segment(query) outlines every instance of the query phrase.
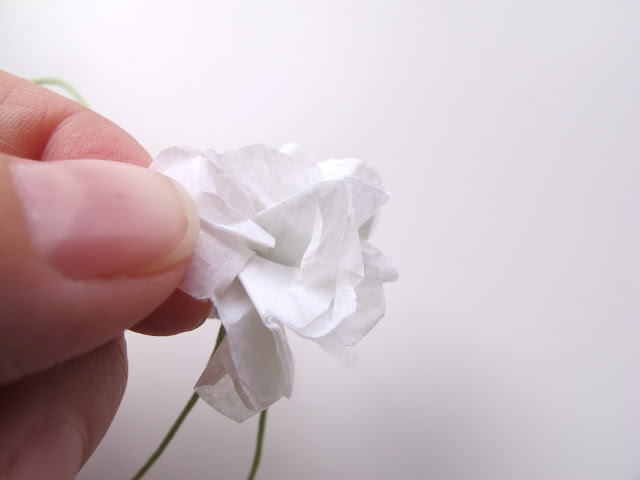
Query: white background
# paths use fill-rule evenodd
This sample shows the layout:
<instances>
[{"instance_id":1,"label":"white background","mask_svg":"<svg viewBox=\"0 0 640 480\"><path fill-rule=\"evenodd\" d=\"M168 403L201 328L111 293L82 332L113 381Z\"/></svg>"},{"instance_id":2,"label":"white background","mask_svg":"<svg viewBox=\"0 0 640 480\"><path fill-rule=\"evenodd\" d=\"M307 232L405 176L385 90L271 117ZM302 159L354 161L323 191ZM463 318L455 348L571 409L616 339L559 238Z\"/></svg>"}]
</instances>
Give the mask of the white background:
<instances>
[{"instance_id":1,"label":"white background","mask_svg":"<svg viewBox=\"0 0 640 480\"><path fill-rule=\"evenodd\" d=\"M388 315L360 345L355 363L347 367L313 345L292 338L297 370L294 397L271 408L260 479L629 480L640 478L640 191L640 4L636 1L325 1L315 3L287 1L0 1L0 68L28 78L53 75L67 79L85 95L94 109L128 130L154 155L173 144L226 149L260 141L277 147L294 140L318 158L356 156L375 164L392 194L373 242L392 257L400 272L400 282L387 286ZM184 403L210 354L218 325L214 322L195 332L164 340L128 334L131 365L129 387L113 427L78 479L127 480L152 450ZM240 479L246 477L252 454L257 419L238 425L199 403L167 452L150 473L148 479Z\"/></svg>"}]
</instances>

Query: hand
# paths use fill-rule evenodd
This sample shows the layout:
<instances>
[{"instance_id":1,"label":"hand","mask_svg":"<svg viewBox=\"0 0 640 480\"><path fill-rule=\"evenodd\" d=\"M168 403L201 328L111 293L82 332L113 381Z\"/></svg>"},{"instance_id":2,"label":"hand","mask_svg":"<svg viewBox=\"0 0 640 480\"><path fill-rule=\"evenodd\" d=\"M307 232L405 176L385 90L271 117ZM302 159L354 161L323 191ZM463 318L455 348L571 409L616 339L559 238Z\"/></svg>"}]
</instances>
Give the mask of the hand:
<instances>
[{"instance_id":1,"label":"hand","mask_svg":"<svg viewBox=\"0 0 640 480\"><path fill-rule=\"evenodd\" d=\"M198 234L197 212L186 192L166 178L145 168L151 161L150 156L131 136L98 114L30 82L0 71L0 320L0 479L72 479L103 437L119 405L126 384L127 366L123 331L130 328L155 335L173 334L193 329L203 322L211 306L175 290L185 271Z\"/></svg>"}]
</instances>

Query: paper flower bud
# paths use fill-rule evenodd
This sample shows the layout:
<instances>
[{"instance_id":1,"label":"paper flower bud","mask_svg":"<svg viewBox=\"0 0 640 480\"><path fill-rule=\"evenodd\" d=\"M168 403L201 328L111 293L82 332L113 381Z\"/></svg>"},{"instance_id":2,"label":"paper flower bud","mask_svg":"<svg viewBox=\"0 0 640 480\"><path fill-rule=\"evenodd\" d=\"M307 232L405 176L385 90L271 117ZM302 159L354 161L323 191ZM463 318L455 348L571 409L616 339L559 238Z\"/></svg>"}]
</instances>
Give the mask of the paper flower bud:
<instances>
[{"instance_id":1,"label":"paper flower bud","mask_svg":"<svg viewBox=\"0 0 640 480\"><path fill-rule=\"evenodd\" d=\"M360 160L346 159L315 162L291 144L279 151L263 145L253 145L222 153L175 147L162 152L149 167L180 182L194 198L201 218L200 236L192 262L180 288L195 298L212 300L227 333L225 338L205 369L195 388L201 398L225 415L240 422L263 410L284 396L290 397L293 384L294 362L286 337L286 329L315 342L331 353L345 357L348 347L357 343L383 316L385 309L383 283L396 280L397 273L387 258L368 241L381 206L391 195L381 187L377 172Z\"/></svg>"}]
</instances>

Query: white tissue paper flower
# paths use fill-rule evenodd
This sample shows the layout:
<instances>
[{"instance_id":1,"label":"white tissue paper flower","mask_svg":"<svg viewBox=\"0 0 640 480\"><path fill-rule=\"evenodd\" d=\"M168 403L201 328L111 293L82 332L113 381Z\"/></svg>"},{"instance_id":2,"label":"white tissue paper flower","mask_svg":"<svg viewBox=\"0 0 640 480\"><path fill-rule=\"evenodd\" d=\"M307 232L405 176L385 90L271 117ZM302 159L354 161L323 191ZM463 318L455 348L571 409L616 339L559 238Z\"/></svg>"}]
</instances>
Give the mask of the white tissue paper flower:
<instances>
[{"instance_id":1,"label":"white tissue paper flower","mask_svg":"<svg viewBox=\"0 0 640 480\"><path fill-rule=\"evenodd\" d=\"M162 152L149 167L180 182L193 197L200 215L201 230L194 257L180 288L195 298L211 299L227 333L194 388L200 397L223 414L240 422L263 410L284 396L291 397L294 365L284 326L332 353L345 358L348 347L358 342L383 316L385 308L382 283L395 280L397 273L387 258L368 241L380 207L391 195L380 186L379 176L373 168L356 159L313 161L292 144L279 151L263 145L253 145L222 153L175 147Z\"/></svg>"}]
</instances>

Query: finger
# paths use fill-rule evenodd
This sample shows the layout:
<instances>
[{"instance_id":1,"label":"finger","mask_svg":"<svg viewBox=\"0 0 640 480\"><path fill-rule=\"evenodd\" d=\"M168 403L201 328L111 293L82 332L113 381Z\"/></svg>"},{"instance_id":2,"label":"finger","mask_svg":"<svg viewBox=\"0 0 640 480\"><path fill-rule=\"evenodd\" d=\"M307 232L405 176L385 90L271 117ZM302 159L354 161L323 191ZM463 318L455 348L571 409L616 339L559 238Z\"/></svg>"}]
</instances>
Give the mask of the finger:
<instances>
[{"instance_id":1,"label":"finger","mask_svg":"<svg viewBox=\"0 0 640 480\"><path fill-rule=\"evenodd\" d=\"M149 335L171 335L189 330L192 330L202 325L208 316L212 306L211 301L199 301L188 295L181 290L177 289L173 293L164 303L141 322L131 328L132 331Z\"/></svg>"},{"instance_id":2,"label":"finger","mask_svg":"<svg viewBox=\"0 0 640 480\"><path fill-rule=\"evenodd\" d=\"M71 361L12 385L0 389L0 477L12 479L37 479L68 480L72 479L103 437L117 410L125 388L127 371L124 340L120 338L98 349Z\"/></svg>"},{"instance_id":3,"label":"finger","mask_svg":"<svg viewBox=\"0 0 640 480\"><path fill-rule=\"evenodd\" d=\"M0 217L4 222L0 235L0 383L17 379L96 348L146 317L171 295L184 273L198 235L198 216L192 201L184 190L166 177L144 168L115 162L74 160L42 163L0 155Z\"/></svg>"},{"instance_id":4,"label":"finger","mask_svg":"<svg viewBox=\"0 0 640 480\"><path fill-rule=\"evenodd\" d=\"M12 75L0 70L0 152L15 156L36 160L83 159L105 159L146 166L151 162L151 157L137 141L110 121L77 103L24 79Z\"/></svg>"},{"instance_id":5,"label":"finger","mask_svg":"<svg viewBox=\"0 0 640 480\"><path fill-rule=\"evenodd\" d=\"M151 162L151 157L130 135L103 117L77 103L24 79L9 74L0 70L0 152L31 159L49 160L81 158L86 159L106 159L146 166ZM141 325L140 332L157 335L168 335L192 329L200 321L202 309L206 308L203 303L193 299L179 297L179 302L172 295L167 306L161 306L157 313L149 316Z\"/></svg>"}]
</instances>

